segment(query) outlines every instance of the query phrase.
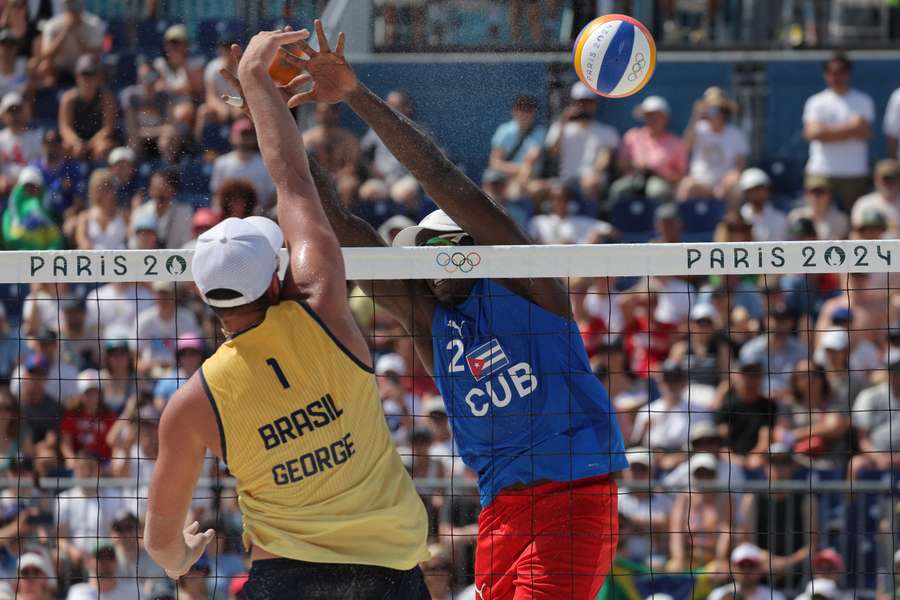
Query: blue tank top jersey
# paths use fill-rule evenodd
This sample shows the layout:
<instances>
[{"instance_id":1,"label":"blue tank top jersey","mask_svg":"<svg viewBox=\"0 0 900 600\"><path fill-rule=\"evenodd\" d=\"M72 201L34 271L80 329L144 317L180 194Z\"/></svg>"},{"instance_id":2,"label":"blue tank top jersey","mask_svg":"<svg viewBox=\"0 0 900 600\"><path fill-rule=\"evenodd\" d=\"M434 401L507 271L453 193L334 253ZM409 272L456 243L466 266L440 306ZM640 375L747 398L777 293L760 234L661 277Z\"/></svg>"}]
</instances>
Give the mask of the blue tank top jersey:
<instances>
[{"instance_id":1,"label":"blue tank top jersey","mask_svg":"<svg viewBox=\"0 0 900 600\"><path fill-rule=\"evenodd\" d=\"M540 480L568 481L605 474L628 468L622 435L602 383L593 374L577 325L540 307L490 279L478 280L467 299L458 306L438 305L432 321L433 369L435 382L444 399L458 450L464 462L477 473L481 504L486 507L503 487Z\"/></svg>"}]
</instances>

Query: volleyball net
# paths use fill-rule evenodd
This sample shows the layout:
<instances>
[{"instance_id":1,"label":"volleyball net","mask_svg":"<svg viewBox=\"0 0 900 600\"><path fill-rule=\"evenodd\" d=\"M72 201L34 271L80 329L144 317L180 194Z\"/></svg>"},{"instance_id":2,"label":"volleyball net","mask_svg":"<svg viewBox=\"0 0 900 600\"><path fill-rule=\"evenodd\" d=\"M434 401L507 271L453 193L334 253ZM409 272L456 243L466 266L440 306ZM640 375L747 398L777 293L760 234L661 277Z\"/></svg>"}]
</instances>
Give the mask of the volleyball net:
<instances>
[{"instance_id":1,"label":"volleyball net","mask_svg":"<svg viewBox=\"0 0 900 600\"><path fill-rule=\"evenodd\" d=\"M712 244L344 249L349 280L561 278L595 376L604 384L626 444L630 468L619 478L619 549L601 598L639 600L663 592L674 600L740 598L758 590L770 597L893 598L898 545L894 439L900 440L900 306L900 241L867 241ZM191 251L0 252L0 285L4 310L0 355L0 582L25 592L42 586L62 598L76 585L99 586L107 594L125 591L143 599L178 594L145 552L140 539L150 477L158 449L157 420L174 392L224 340L218 325L191 282ZM432 559L424 565L430 588L474 599L471 587L479 505L475 474L458 457L445 405L399 323L351 283L350 308L371 345L383 409L393 440L427 507ZM178 586L192 597L205 588L211 598L236 598L249 563L240 541L241 519L228 467L209 456L191 509L199 522L217 530L217 541ZM487 380L497 379L493 400L500 407L511 384L498 381L507 375L493 362Z\"/></svg>"}]
</instances>

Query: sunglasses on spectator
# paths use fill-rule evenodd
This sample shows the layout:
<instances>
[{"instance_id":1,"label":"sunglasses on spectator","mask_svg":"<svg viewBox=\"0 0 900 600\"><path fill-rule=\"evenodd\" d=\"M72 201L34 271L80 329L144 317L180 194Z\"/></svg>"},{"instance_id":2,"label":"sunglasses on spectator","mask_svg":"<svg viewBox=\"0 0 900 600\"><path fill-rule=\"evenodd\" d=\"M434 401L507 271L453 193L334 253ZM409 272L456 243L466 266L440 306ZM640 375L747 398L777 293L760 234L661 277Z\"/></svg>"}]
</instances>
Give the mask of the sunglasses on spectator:
<instances>
[{"instance_id":1,"label":"sunglasses on spectator","mask_svg":"<svg viewBox=\"0 0 900 600\"><path fill-rule=\"evenodd\" d=\"M46 578L47 576L43 571L37 568L32 567L28 567L21 570L20 575L24 577L41 577Z\"/></svg>"}]
</instances>

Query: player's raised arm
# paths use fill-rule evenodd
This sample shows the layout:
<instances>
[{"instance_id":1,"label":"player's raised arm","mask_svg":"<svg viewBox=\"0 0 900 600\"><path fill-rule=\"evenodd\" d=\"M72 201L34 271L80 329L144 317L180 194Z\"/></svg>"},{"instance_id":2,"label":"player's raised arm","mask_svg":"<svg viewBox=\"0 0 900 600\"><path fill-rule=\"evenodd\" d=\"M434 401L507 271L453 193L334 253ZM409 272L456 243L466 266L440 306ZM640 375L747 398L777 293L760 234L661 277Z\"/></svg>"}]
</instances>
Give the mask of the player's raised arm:
<instances>
[{"instance_id":1,"label":"player's raised arm","mask_svg":"<svg viewBox=\"0 0 900 600\"><path fill-rule=\"evenodd\" d=\"M238 70L238 78L251 115L256 127L260 150L265 165L276 187L278 219L290 253L290 272L285 283L285 291L307 302L350 350L368 363L368 351L365 341L355 325L346 300L346 286L343 261L340 246L321 206L301 135L280 91L268 74L268 68L280 47L306 39L308 31L261 32L252 38L242 56Z\"/></svg>"}]
</instances>

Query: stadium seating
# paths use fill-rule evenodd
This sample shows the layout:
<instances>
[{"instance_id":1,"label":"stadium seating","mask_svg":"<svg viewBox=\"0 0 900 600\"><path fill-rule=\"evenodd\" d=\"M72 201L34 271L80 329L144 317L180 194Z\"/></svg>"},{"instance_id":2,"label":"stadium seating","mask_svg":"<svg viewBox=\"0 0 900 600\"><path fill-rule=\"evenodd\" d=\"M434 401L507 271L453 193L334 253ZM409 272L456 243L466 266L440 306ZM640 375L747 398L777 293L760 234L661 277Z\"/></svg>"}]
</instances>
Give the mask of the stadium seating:
<instances>
[{"instance_id":1,"label":"stadium seating","mask_svg":"<svg viewBox=\"0 0 900 600\"><path fill-rule=\"evenodd\" d=\"M724 216L727 207L723 200L698 198L686 200L678 204L678 211L683 223L683 236L685 241L692 242L707 242L712 241L716 226Z\"/></svg>"},{"instance_id":2,"label":"stadium seating","mask_svg":"<svg viewBox=\"0 0 900 600\"><path fill-rule=\"evenodd\" d=\"M654 235L654 212L659 204L650 198L638 197L627 199L622 199L614 203L610 209L610 222L621 234L622 241L634 243L646 242Z\"/></svg>"}]
</instances>

